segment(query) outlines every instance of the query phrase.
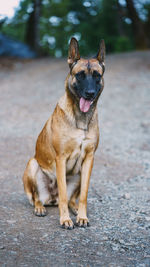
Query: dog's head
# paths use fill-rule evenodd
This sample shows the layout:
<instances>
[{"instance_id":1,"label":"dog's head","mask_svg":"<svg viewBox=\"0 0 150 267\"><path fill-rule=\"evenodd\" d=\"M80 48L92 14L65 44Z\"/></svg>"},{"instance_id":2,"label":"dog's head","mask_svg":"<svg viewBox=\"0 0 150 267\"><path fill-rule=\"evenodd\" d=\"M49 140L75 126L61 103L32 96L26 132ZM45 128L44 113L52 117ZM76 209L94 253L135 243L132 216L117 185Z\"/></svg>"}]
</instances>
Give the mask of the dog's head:
<instances>
[{"instance_id":1,"label":"dog's head","mask_svg":"<svg viewBox=\"0 0 150 267\"><path fill-rule=\"evenodd\" d=\"M104 73L105 67L104 63L105 53L105 44L103 39L100 43L100 45L99 50L97 56L95 58L87 59L80 58L78 42L75 38L72 38L70 42L68 59L68 63L70 68L70 73L67 80L67 87L70 92L74 97L79 106L80 110L85 113L89 111L92 106L96 103L103 89L104 85L103 75Z\"/></svg>"}]
</instances>

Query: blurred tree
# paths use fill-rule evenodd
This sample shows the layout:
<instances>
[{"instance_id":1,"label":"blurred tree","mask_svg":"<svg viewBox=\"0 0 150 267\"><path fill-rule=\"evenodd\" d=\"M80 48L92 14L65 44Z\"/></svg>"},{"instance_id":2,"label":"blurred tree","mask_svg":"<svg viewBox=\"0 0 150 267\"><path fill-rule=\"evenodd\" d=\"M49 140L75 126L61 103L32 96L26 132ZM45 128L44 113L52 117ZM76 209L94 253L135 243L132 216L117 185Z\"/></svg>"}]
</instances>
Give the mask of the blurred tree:
<instances>
[{"instance_id":1,"label":"blurred tree","mask_svg":"<svg viewBox=\"0 0 150 267\"><path fill-rule=\"evenodd\" d=\"M145 30L146 34L148 41L147 39L149 49L150 47L150 1L148 4L148 2L143 5L144 10L146 13L147 14L145 23L144 27L145 25Z\"/></svg>"},{"instance_id":2,"label":"blurred tree","mask_svg":"<svg viewBox=\"0 0 150 267\"><path fill-rule=\"evenodd\" d=\"M126 0L128 12L129 14L130 19L131 17L133 27L133 31L135 40L136 48L139 49L144 49L148 48L148 43L145 30L144 25L140 18L139 17L135 7L134 4L133 0Z\"/></svg>"},{"instance_id":3,"label":"blurred tree","mask_svg":"<svg viewBox=\"0 0 150 267\"><path fill-rule=\"evenodd\" d=\"M6 21L6 17L2 19L0 19L0 29L1 29L3 25Z\"/></svg>"},{"instance_id":4,"label":"blurred tree","mask_svg":"<svg viewBox=\"0 0 150 267\"><path fill-rule=\"evenodd\" d=\"M116 52L127 51L135 48L142 49L150 46L150 5L149 0L139 0L141 5L137 5L131 0L72 0L21 0L20 5L13 19L5 21L2 26L2 32L27 43L35 50L39 53L42 51L53 56L60 57L67 54L68 48L68 43L71 37L74 36L80 41L80 50L82 55L96 54L100 40L100 39L104 38L106 43L107 52ZM142 18L141 13L145 15Z\"/></svg>"},{"instance_id":5,"label":"blurred tree","mask_svg":"<svg viewBox=\"0 0 150 267\"><path fill-rule=\"evenodd\" d=\"M41 13L41 6L42 0L31 0L33 1L29 4L31 5L30 8L33 9L30 14L28 19L26 23L27 24L26 27L25 39L26 43L30 45L30 47L34 49L37 53L40 53L39 42L40 44L40 32L39 25Z\"/></svg>"},{"instance_id":6,"label":"blurred tree","mask_svg":"<svg viewBox=\"0 0 150 267\"><path fill-rule=\"evenodd\" d=\"M120 30L124 31L123 30L123 26L121 24L122 28L121 30L120 27L120 22L118 25L118 9L117 2L116 0L112 0L108 1L103 0L101 3L101 8L99 14L99 24L101 28L104 38L106 42L107 51L110 52L115 50L115 45L117 41L117 39L120 35Z\"/></svg>"}]
</instances>

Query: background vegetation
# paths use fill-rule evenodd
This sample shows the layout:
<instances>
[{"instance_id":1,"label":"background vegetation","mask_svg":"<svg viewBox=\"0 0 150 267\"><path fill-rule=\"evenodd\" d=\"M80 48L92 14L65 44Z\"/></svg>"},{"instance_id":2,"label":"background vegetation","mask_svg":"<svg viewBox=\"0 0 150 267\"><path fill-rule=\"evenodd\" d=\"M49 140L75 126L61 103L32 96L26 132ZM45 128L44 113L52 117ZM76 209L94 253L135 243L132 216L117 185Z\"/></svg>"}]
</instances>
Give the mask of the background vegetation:
<instances>
[{"instance_id":1,"label":"background vegetation","mask_svg":"<svg viewBox=\"0 0 150 267\"><path fill-rule=\"evenodd\" d=\"M47 54L59 57L66 55L68 48L68 43L71 37L74 36L80 41L80 47L82 55L92 54L96 52L100 39L104 37L106 44L107 52L119 52L137 49L146 49L150 48L150 0L22 0L12 20L5 18L0 21L0 26L1 32L26 43L39 54Z\"/></svg>"}]
</instances>

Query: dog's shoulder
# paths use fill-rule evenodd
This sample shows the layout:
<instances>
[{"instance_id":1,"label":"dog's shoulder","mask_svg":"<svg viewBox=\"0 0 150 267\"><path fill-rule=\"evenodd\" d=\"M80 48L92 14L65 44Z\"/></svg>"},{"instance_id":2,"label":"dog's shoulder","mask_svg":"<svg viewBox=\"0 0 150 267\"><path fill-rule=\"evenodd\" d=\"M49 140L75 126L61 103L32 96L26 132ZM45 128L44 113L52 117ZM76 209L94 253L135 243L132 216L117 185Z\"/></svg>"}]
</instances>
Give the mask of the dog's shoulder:
<instances>
[{"instance_id":1,"label":"dog's shoulder","mask_svg":"<svg viewBox=\"0 0 150 267\"><path fill-rule=\"evenodd\" d=\"M52 118L56 122L60 124L64 127L64 124L69 127L73 127L73 129L76 125L74 113L73 114L72 101L67 97L66 92L59 100L54 111Z\"/></svg>"}]
</instances>

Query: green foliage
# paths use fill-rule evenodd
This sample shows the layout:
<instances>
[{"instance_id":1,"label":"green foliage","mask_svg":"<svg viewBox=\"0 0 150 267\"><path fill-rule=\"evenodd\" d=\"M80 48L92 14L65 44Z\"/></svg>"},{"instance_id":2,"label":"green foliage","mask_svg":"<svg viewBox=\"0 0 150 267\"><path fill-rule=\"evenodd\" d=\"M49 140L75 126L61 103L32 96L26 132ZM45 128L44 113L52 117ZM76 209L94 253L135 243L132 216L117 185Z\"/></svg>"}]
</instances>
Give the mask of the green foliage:
<instances>
[{"instance_id":1,"label":"green foliage","mask_svg":"<svg viewBox=\"0 0 150 267\"><path fill-rule=\"evenodd\" d=\"M6 20L6 23L3 25L2 32L10 36L23 42L24 42L24 38L26 31L26 23L29 17L29 8L33 7L32 6L32 0L22 0L20 3L20 5L17 10L15 16L10 20Z\"/></svg>"},{"instance_id":2,"label":"green foliage","mask_svg":"<svg viewBox=\"0 0 150 267\"><path fill-rule=\"evenodd\" d=\"M43 0L42 3L39 30L40 28L40 46L42 51L47 54L58 57L66 55L68 50L68 43L71 37L74 36L80 41L80 50L82 55L94 54L97 52L100 40L103 38L106 44L107 52L117 52L128 51L134 48L134 44L132 34L132 25L126 21L127 15L122 16L121 20L119 20L118 5L118 0L47 0ZM3 33L10 35L15 38L25 42L27 27L28 22L34 7L34 0L22 0L18 9L13 19L9 22L4 23L2 30ZM123 28L123 33L120 33L120 27ZM147 5L147 15L149 11L149 5ZM127 7L121 7L124 9Z\"/></svg>"},{"instance_id":3,"label":"green foliage","mask_svg":"<svg viewBox=\"0 0 150 267\"><path fill-rule=\"evenodd\" d=\"M134 47L131 41L131 39L130 41L128 37L121 36L123 37L118 37L115 43L115 51L120 52L129 51L133 49Z\"/></svg>"}]
</instances>

